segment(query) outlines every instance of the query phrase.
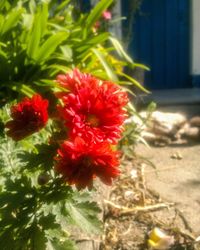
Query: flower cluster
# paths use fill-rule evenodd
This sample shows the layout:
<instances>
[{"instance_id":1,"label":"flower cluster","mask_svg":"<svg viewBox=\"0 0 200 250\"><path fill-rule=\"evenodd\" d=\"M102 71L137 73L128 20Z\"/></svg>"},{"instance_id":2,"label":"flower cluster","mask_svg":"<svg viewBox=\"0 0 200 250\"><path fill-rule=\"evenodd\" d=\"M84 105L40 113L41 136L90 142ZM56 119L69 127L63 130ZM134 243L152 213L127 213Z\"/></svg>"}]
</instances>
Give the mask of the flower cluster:
<instances>
[{"instance_id":1,"label":"flower cluster","mask_svg":"<svg viewBox=\"0 0 200 250\"><path fill-rule=\"evenodd\" d=\"M48 106L48 100L43 100L41 96L37 94L30 98L32 99L26 97L22 101L16 105L12 106L11 111L11 117L14 119L6 123L6 128L8 128L7 135L11 137L16 141L20 140L36 132L37 132L45 126L47 122L48 118L48 114L47 110Z\"/></svg>"},{"instance_id":2,"label":"flower cluster","mask_svg":"<svg viewBox=\"0 0 200 250\"><path fill-rule=\"evenodd\" d=\"M56 82L62 87L63 91L55 94L59 103L56 108L56 120L63 124L64 139L59 140L57 154L55 158L55 170L62 175L64 180L71 185L74 183L79 190L86 187L92 188L94 177L99 177L102 182L109 185L112 183L112 179L119 175L119 162L120 152L113 149L120 139L123 128L123 123L126 117L126 110L124 108L128 101L127 94L117 85L109 81L102 81L89 74L85 74L76 69L68 74L58 75ZM6 133L17 141L37 131L45 126L48 118L47 109L48 105L48 101L43 99L38 95L34 95L32 99L26 98L20 103L12 107L11 112L11 116L14 120L7 122L6 127L10 130Z\"/></svg>"},{"instance_id":3,"label":"flower cluster","mask_svg":"<svg viewBox=\"0 0 200 250\"><path fill-rule=\"evenodd\" d=\"M107 81L101 81L87 74L81 74L78 70L74 70L72 75L62 75L58 76L57 81L64 87L70 90L70 94L60 93L60 96L65 106L58 106L58 110L66 125L70 130L69 134L70 138L75 138L77 135L87 140L93 141L95 143L105 141L114 144L116 144L121 135L123 122L126 116L126 111L122 108L128 103L127 94L119 88L119 86Z\"/></svg>"}]
</instances>

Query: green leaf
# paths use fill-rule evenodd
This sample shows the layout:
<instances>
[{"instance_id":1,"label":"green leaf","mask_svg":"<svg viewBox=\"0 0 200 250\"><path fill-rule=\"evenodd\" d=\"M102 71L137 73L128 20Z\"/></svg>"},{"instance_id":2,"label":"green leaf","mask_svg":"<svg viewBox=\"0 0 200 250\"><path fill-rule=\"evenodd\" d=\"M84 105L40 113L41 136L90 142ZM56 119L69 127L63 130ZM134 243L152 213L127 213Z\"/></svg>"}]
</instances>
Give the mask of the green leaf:
<instances>
[{"instance_id":1,"label":"green leaf","mask_svg":"<svg viewBox=\"0 0 200 250\"><path fill-rule=\"evenodd\" d=\"M32 59L34 59L35 58L39 47L40 41L43 35L46 30L46 26L48 15L48 8L47 4L43 4L43 5L38 7L37 13L34 15L34 19L32 24L32 28L29 33L29 37L27 47L27 55Z\"/></svg>"},{"instance_id":2,"label":"green leaf","mask_svg":"<svg viewBox=\"0 0 200 250\"><path fill-rule=\"evenodd\" d=\"M9 84L6 86L13 90L23 94L29 97L32 97L33 94L35 94L35 91L30 87L24 84L23 84L16 82L12 82L12 84Z\"/></svg>"},{"instance_id":3,"label":"green leaf","mask_svg":"<svg viewBox=\"0 0 200 250\"><path fill-rule=\"evenodd\" d=\"M70 46L66 45L62 45L64 46L60 46L60 48L67 61L72 61L73 52Z\"/></svg>"},{"instance_id":4,"label":"green leaf","mask_svg":"<svg viewBox=\"0 0 200 250\"><path fill-rule=\"evenodd\" d=\"M121 58L130 63L133 64L133 62L132 58L128 56L128 55L124 50L122 46L116 38L112 37L109 38L109 39L112 43L115 48L117 53L118 53Z\"/></svg>"},{"instance_id":5,"label":"green leaf","mask_svg":"<svg viewBox=\"0 0 200 250\"><path fill-rule=\"evenodd\" d=\"M66 0L64 1L60 4L58 5L55 11L56 13L62 10L69 4L71 0Z\"/></svg>"},{"instance_id":6,"label":"green leaf","mask_svg":"<svg viewBox=\"0 0 200 250\"><path fill-rule=\"evenodd\" d=\"M4 16L0 14L0 35L3 27L5 17Z\"/></svg>"},{"instance_id":7,"label":"green leaf","mask_svg":"<svg viewBox=\"0 0 200 250\"><path fill-rule=\"evenodd\" d=\"M19 8L21 9L14 10L5 17L5 19L4 23L2 27L1 33L2 35L14 28L17 24L21 17L21 15L23 12L24 11L23 8Z\"/></svg>"},{"instance_id":8,"label":"green leaf","mask_svg":"<svg viewBox=\"0 0 200 250\"><path fill-rule=\"evenodd\" d=\"M65 208L68 213L71 222L77 225L85 231L89 233L99 233L101 230L101 224L99 220L97 219L97 215L100 211L100 210L95 202L88 202L90 201L83 202L77 203L79 202L68 202L68 200L65 204Z\"/></svg>"},{"instance_id":9,"label":"green leaf","mask_svg":"<svg viewBox=\"0 0 200 250\"><path fill-rule=\"evenodd\" d=\"M52 70L55 70L56 74L58 73L66 73L70 71L72 69L63 65L57 64L53 64L47 67L47 68L51 70L52 73ZM52 76L55 75L55 74L52 74Z\"/></svg>"},{"instance_id":10,"label":"green leaf","mask_svg":"<svg viewBox=\"0 0 200 250\"><path fill-rule=\"evenodd\" d=\"M90 30L93 25L94 27L94 25L98 19L99 19L105 9L106 10L113 2L113 0L102 0L98 2L95 7L94 7L89 15L86 20L85 25L85 33L89 30Z\"/></svg>"},{"instance_id":11,"label":"green leaf","mask_svg":"<svg viewBox=\"0 0 200 250\"><path fill-rule=\"evenodd\" d=\"M42 230L38 228L40 227L36 226L31 230L32 233L31 244L33 248L33 250L45 250L46 246L46 244L47 240L45 236L45 232Z\"/></svg>"},{"instance_id":12,"label":"green leaf","mask_svg":"<svg viewBox=\"0 0 200 250\"><path fill-rule=\"evenodd\" d=\"M6 3L6 2L7 1L4 0L0 1L0 9L1 11L4 7Z\"/></svg>"},{"instance_id":13,"label":"green leaf","mask_svg":"<svg viewBox=\"0 0 200 250\"><path fill-rule=\"evenodd\" d=\"M59 32L49 37L41 47L39 48L37 53L34 59L38 63L45 61L56 49L66 38L67 40L67 38L69 34L66 32Z\"/></svg>"},{"instance_id":14,"label":"green leaf","mask_svg":"<svg viewBox=\"0 0 200 250\"><path fill-rule=\"evenodd\" d=\"M46 250L78 250L74 243L70 240L66 240L63 242L62 242L57 239L55 239L51 241L50 240L48 241Z\"/></svg>"},{"instance_id":15,"label":"green leaf","mask_svg":"<svg viewBox=\"0 0 200 250\"><path fill-rule=\"evenodd\" d=\"M30 30L33 22L33 15L29 14L24 14L22 15L23 17L23 26L27 29L25 30Z\"/></svg>"},{"instance_id":16,"label":"green leaf","mask_svg":"<svg viewBox=\"0 0 200 250\"><path fill-rule=\"evenodd\" d=\"M53 87L57 87L58 84L53 80L43 79L42 79L39 81L34 82L37 86L41 86L46 87L46 86Z\"/></svg>"},{"instance_id":17,"label":"green leaf","mask_svg":"<svg viewBox=\"0 0 200 250\"><path fill-rule=\"evenodd\" d=\"M31 13L33 14L34 13L36 8L36 4L35 0L30 0L29 3L29 8Z\"/></svg>"},{"instance_id":18,"label":"green leaf","mask_svg":"<svg viewBox=\"0 0 200 250\"><path fill-rule=\"evenodd\" d=\"M136 63L134 63L134 67L137 67L145 70L150 71L150 68L142 64Z\"/></svg>"},{"instance_id":19,"label":"green leaf","mask_svg":"<svg viewBox=\"0 0 200 250\"><path fill-rule=\"evenodd\" d=\"M103 54L104 53L102 53L97 49L93 48L92 50L93 52L97 57L101 63L105 70L107 74L110 79L110 80L114 81L118 81L117 75L115 73L112 67L108 62Z\"/></svg>"},{"instance_id":20,"label":"green leaf","mask_svg":"<svg viewBox=\"0 0 200 250\"><path fill-rule=\"evenodd\" d=\"M94 38L89 38L88 41L89 44L94 45L102 43L106 40L108 39L109 35L109 33L105 32L100 34L99 34L93 37Z\"/></svg>"},{"instance_id":21,"label":"green leaf","mask_svg":"<svg viewBox=\"0 0 200 250\"><path fill-rule=\"evenodd\" d=\"M150 93L147 89L142 86L137 80L122 72L118 72L118 74L124 77L130 81L134 85L146 93ZM124 82L122 81L121 81L122 83Z\"/></svg>"},{"instance_id":22,"label":"green leaf","mask_svg":"<svg viewBox=\"0 0 200 250\"><path fill-rule=\"evenodd\" d=\"M1 50L1 47L0 50L0 56L5 57L3 58L7 59L7 57L6 53Z\"/></svg>"}]
</instances>

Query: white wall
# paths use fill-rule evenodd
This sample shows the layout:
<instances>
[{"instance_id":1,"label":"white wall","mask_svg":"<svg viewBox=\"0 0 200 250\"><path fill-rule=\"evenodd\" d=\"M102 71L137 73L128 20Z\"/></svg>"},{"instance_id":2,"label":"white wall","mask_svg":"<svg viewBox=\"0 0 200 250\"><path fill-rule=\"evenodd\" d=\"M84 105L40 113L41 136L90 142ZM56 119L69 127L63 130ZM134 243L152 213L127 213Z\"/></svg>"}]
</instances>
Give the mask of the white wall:
<instances>
[{"instance_id":1,"label":"white wall","mask_svg":"<svg viewBox=\"0 0 200 250\"><path fill-rule=\"evenodd\" d=\"M191 9L191 34L190 32L191 38L191 74L194 75L200 75L200 0L191 0L192 4Z\"/></svg>"}]
</instances>

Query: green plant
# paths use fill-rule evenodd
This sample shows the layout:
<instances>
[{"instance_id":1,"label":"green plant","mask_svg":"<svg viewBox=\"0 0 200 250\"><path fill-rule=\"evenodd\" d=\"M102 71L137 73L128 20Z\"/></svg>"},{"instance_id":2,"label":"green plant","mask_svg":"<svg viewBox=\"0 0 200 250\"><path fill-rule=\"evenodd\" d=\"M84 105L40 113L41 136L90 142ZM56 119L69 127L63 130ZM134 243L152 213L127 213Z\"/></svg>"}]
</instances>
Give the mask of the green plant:
<instances>
[{"instance_id":1,"label":"green plant","mask_svg":"<svg viewBox=\"0 0 200 250\"><path fill-rule=\"evenodd\" d=\"M93 30L96 22L100 17L103 11L107 9L112 4L113 0L103 0L99 2L89 14L82 14L74 7L73 1L65 0L59 5L56 0L47 1L31 0L10 1L1 1L0 10L0 76L1 74L0 82L1 98L6 96L11 99L13 91L30 96L37 90L44 92L57 87L53 80L58 73L65 72L74 67L78 67L80 69L102 78L112 80L120 84L134 84L145 90L136 80L123 73L123 68L127 66L132 68L145 66L135 64L133 61L125 52L119 42L106 31L98 33Z\"/></svg>"},{"instance_id":2,"label":"green plant","mask_svg":"<svg viewBox=\"0 0 200 250\"><path fill-rule=\"evenodd\" d=\"M51 123L46 129L30 138L16 143L6 136L0 136L0 159L1 157L0 169L0 249L5 250L16 249L33 249L37 250L52 249L76 249L75 245L71 238L70 231L74 225L80 227L84 232L99 233L101 228L101 222L96 218L100 210L97 206L91 199L91 194L88 192L79 192L66 185L59 177L54 174L53 167L54 147L48 144L47 141L51 132ZM8 118L7 107L1 111L1 117L5 122Z\"/></svg>"},{"instance_id":3,"label":"green plant","mask_svg":"<svg viewBox=\"0 0 200 250\"><path fill-rule=\"evenodd\" d=\"M0 2L0 105L7 103L5 107L0 110L0 124L5 124L8 119L8 108L14 100L22 95L31 96L37 91L49 99L54 98L53 92L61 88L54 79L61 72L65 73L74 68L78 68L82 71L103 79L111 80L123 86L133 84L140 88L145 90L136 80L123 72L124 67L134 68L139 67L146 68L142 65L136 64L126 53L118 40L105 31L94 30L95 24L105 10L112 4L114 0L101 0L89 14L81 14L74 4L74 1L66 0L59 4L57 0L26 0L12 1L6 0ZM99 232L101 225L97 218L99 208L91 199L91 192L78 192L65 184L61 180L52 170L55 153L54 145L49 144L49 135L56 131L56 126L49 122L48 126L38 134L17 143L8 138L0 126L0 192L0 249L4 250L17 249L42 249L76 249L70 234L72 225L76 225L88 232Z\"/></svg>"}]
</instances>

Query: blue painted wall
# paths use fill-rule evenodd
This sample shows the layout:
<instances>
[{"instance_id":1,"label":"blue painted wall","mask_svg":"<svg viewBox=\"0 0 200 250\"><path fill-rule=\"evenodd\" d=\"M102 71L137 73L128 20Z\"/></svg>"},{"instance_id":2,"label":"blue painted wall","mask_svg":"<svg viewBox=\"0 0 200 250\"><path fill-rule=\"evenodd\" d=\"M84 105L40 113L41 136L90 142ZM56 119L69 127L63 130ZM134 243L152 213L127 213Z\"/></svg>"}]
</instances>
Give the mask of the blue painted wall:
<instances>
[{"instance_id":1,"label":"blue painted wall","mask_svg":"<svg viewBox=\"0 0 200 250\"><path fill-rule=\"evenodd\" d=\"M90 0L79 0L80 7L83 12L89 12L91 8L91 5Z\"/></svg>"},{"instance_id":2,"label":"blue painted wall","mask_svg":"<svg viewBox=\"0 0 200 250\"><path fill-rule=\"evenodd\" d=\"M135 60L147 65L151 68L151 72L146 73L145 78L145 86L150 89L160 89L183 88L191 87L189 75L189 11L189 0L144 0L141 8L137 13L133 23L131 25L131 39L129 45L129 51ZM122 1L122 13L127 16L129 13L131 0ZM130 20L124 21L124 30L126 36L126 28Z\"/></svg>"}]
</instances>

